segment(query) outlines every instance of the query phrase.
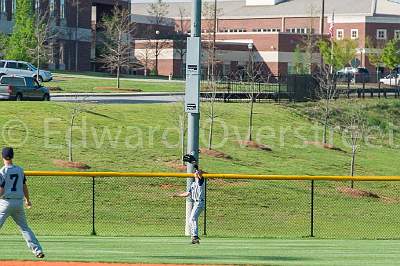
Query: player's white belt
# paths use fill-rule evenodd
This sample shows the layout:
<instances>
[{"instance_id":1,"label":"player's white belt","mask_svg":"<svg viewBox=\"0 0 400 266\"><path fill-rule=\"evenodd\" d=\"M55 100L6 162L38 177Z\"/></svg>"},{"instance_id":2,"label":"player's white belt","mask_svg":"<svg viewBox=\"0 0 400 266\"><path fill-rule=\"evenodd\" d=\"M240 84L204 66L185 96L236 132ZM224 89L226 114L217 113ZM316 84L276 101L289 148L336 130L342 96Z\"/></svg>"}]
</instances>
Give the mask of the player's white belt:
<instances>
[{"instance_id":1,"label":"player's white belt","mask_svg":"<svg viewBox=\"0 0 400 266\"><path fill-rule=\"evenodd\" d=\"M0 199L7 200L23 200L23 198L0 198Z\"/></svg>"}]
</instances>

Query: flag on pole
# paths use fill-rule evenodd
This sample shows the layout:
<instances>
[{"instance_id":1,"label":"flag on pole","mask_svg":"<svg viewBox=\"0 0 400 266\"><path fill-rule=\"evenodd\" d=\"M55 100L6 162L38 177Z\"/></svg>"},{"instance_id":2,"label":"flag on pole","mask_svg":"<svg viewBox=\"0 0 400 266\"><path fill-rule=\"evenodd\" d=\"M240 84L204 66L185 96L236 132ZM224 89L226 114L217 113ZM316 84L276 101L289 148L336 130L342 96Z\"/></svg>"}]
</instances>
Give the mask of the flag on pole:
<instances>
[{"instance_id":1,"label":"flag on pole","mask_svg":"<svg viewBox=\"0 0 400 266\"><path fill-rule=\"evenodd\" d=\"M332 16L331 22L329 28L329 33L330 39L334 39L334 26L335 28L334 19L334 13L333 11Z\"/></svg>"}]
</instances>

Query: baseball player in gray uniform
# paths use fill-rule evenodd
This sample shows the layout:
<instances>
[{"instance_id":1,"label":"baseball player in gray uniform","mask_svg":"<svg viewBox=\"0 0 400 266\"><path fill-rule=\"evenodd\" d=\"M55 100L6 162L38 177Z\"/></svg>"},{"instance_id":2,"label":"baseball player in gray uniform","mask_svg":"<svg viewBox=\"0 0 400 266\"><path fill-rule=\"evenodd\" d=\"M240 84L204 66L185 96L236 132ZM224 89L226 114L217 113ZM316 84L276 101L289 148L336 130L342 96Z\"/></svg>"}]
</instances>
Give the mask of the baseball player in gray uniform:
<instances>
[{"instance_id":1,"label":"baseball player in gray uniform","mask_svg":"<svg viewBox=\"0 0 400 266\"><path fill-rule=\"evenodd\" d=\"M30 208L32 205L30 201L28 188L26 184L26 179L22 168L13 164L12 160L14 156L14 151L10 146L2 149L2 155L4 166L0 171L0 229L8 217L11 216L15 222L19 227L22 234L29 248L37 258L44 258L44 254L41 246L34 234L27 224L24 208L24 198L26 207Z\"/></svg>"},{"instance_id":2,"label":"baseball player in gray uniform","mask_svg":"<svg viewBox=\"0 0 400 266\"><path fill-rule=\"evenodd\" d=\"M202 175L202 171L196 169L194 175L195 179L192 183L188 191L182 193L178 193L173 195L175 197L186 197L190 196L193 202L193 206L190 217L189 221L190 221L191 234L192 238L192 244L200 244L200 239L198 236L198 220L201 213L204 209L205 202L204 201L204 196L205 192L204 185L204 179Z\"/></svg>"}]
</instances>

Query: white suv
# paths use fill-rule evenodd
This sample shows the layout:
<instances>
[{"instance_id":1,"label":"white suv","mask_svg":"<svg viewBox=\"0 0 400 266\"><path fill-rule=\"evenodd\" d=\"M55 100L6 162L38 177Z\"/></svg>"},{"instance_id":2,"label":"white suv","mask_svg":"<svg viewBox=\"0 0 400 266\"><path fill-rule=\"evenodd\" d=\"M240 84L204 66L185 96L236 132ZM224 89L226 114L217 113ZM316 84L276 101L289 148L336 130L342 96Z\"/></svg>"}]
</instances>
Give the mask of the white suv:
<instances>
[{"instance_id":1,"label":"white suv","mask_svg":"<svg viewBox=\"0 0 400 266\"><path fill-rule=\"evenodd\" d=\"M27 77L33 77L36 79L37 72L37 68L31 64L27 62L10 60L0 60L0 77L4 75L17 75ZM45 81L51 81L53 78L51 72L42 70L39 70L39 75L38 79L40 82Z\"/></svg>"}]
</instances>

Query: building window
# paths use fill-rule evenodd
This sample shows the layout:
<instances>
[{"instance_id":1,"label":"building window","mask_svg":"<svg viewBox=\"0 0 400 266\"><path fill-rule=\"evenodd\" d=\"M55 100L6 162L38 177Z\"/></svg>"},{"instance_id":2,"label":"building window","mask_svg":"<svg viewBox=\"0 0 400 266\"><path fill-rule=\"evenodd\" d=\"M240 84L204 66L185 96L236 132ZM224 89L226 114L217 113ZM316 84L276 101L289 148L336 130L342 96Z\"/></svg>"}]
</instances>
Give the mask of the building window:
<instances>
[{"instance_id":1,"label":"building window","mask_svg":"<svg viewBox=\"0 0 400 266\"><path fill-rule=\"evenodd\" d=\"M342 40L344 37L344 30L342 29L338 29L336 33L336 39L338 40Z\"/></svg>"},{"instance_id":2,"label":"building window","mask_svg":"<svg viewBox=\"0 0 400 266\"><path fill-rule=\"evenodd\" d=\"M358 29L352 29L351 32L351 39L358 39L359 38Z\"/></svg>"},{"instance_id":3,"label":"building window","mask_svg":"<svg viewBox=\"0 0 400 266\"><path fill-rule=\"evenodd\" d=\"M55 0L49 0L49 5L50 15L53 16L55 15Z\"/></svg>"},{"instance_id":4,"label":"building window","mask_svg":"<svg viewBox=\"0 0 400 266\"><path fill-rule=\"evenodd\" d=\"M309 32L309 29L307 28L288 28L287 27L286 32L300 34L305 34ZM280 32L280 29L275 28L274 30L273 28L273 32Z\"/></svg>"},{"instance_id":5,"label":"building window","mask_svg":"<svg viewBox=\"0 0 400 266\"><path fill-rule=\"evenodd\" d=\"M245 29L224 29L223 32L238 33L243 32L247 32L247 30ZM257 29L252 30L254 31Z\"/></svg>"},{"instance_id":6,"label":"building window","mask_svg":"<svg viewBox=\"0 0 400 266\"><path fill-rule=\"evenodd\" d=\"M378 29L377 32L377 39L380 40L386 40L387 38L387 30L385 29Z\"/></svg>"},{"instance_id":7,"label":"building window","mask_svg":"<svg viewBox=\"0 0 400 266\"><path fill-rule=\"evenodd\" d=\"M6 13L6 2L5 1L7 0L1 0L0 3L0 13Z\"/></svg>"},{"instance_id":8,"label":"building window","mask_svg":"<svg viewBox=\"0 0 400 266\"><path fill-rule=\"evenodd\" d=\"M13 0L12 3L12 14L15 14L16 12L16 0Z\"/></svg>"},{"instance_id":9,"label":"building window","mask_svg":"<svg viewBox=\"0 0 400 266\"><path fill-rule=\"evenodd\" d=\"M394 33L394 37L396 40L400 40L400 30L395 30Z\"/></svg>"},{"instance_id":10,"label":"building window","mask_svg":"<svg viewBox=\"0 0 400 266\"><path fill-rule=\"evenodd\" d=\"M35 3L35 10L39 11L40 9L40 0L36 0Z\"/></svg>"},{"instance_id":11,"label":"building window","mask_svg":"<svg viewBox=\"0 0 400 266\"><path fill-rule=\"evenodd\" d=\"M280 29L274 28L257 28L252 30L254 32L280 32ZM246 32L246 29L243 29L243 32ZM286 30L289 31L289 30L290 29Z\"/></svg>"},{"instance_id":12,"label":"building window","mask_svg":"<svg viewBox=\"0 0 400 266\"><path fill-rule=\"evenodd\" d=\"M60 0L60 19L65 19L65 0Z\"/></svg>"}]
</instances>

